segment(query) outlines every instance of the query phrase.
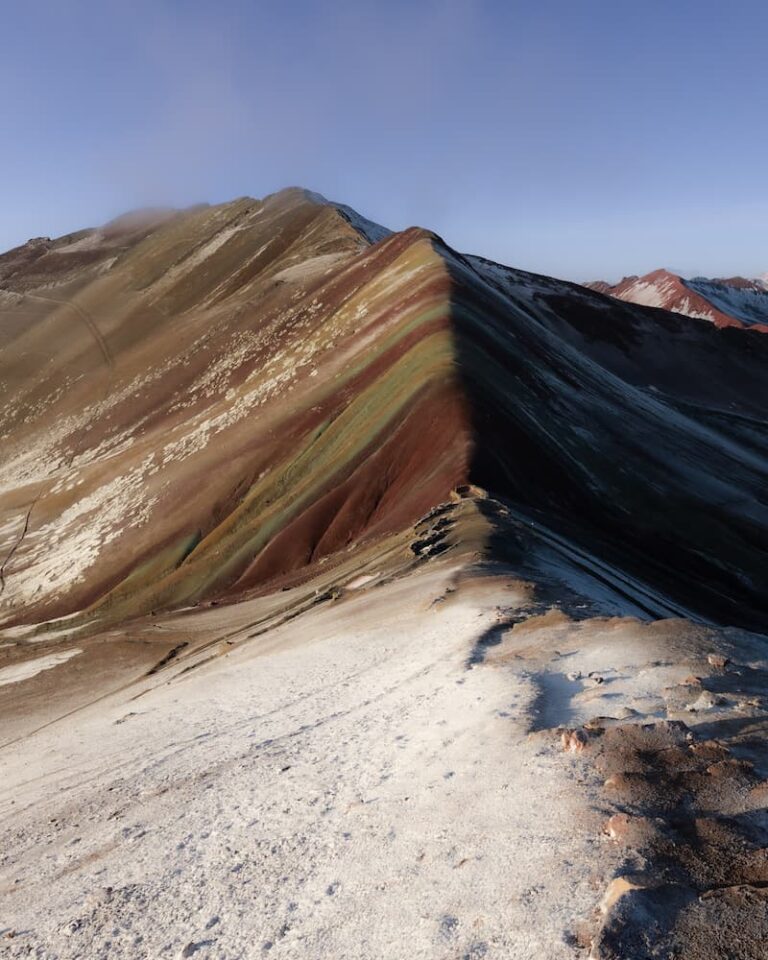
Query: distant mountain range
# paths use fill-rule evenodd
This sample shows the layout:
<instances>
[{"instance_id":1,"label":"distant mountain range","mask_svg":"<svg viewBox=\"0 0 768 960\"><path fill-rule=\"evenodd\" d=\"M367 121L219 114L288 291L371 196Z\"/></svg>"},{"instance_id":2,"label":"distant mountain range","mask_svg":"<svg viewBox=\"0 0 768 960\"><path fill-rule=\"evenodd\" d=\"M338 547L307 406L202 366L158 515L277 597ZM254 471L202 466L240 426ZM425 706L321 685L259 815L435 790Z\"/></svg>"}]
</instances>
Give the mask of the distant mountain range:
<instances>
[{"instance_id":1,"label":"distant mountain range","mask_svg":"<svg viewBox=\"0 0 768 960\"><path fill-rule=\"evenodd\" d=\"M589 288L624 301L656 307L714 323L718 327L747 327L762 332L768 332L768 272L755 280L736 277L725 279L710 279L699 277L688 280L663 268L641 276L628 276L613 286L601 280L585 284Z\"/></svg>"}]
</instances>

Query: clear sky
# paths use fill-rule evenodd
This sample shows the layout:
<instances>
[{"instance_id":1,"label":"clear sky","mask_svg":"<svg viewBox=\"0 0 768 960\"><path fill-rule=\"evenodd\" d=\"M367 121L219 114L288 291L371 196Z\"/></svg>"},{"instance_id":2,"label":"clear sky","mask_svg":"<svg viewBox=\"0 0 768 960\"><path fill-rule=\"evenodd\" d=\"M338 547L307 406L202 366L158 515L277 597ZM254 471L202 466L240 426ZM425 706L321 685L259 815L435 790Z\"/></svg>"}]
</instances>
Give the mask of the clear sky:
<instances>
[{"instance_id":1,"label":"clear sky","mask_svg":"<svg viewBox=\"0 0 768 960\"><path fill-rule=\"evenodd\" d=\"M455 247L533 270L579 280L618 277L663 266L689 274L755 275L768 271L768 3L761 0L376 0L13 0L2 8L0 72L3 105L0 132L0 248L98 223L139 205L179 205L266 194L289 184L310 187L396 229L415 224L433 228Z\"/></svg>"}]
</instances>

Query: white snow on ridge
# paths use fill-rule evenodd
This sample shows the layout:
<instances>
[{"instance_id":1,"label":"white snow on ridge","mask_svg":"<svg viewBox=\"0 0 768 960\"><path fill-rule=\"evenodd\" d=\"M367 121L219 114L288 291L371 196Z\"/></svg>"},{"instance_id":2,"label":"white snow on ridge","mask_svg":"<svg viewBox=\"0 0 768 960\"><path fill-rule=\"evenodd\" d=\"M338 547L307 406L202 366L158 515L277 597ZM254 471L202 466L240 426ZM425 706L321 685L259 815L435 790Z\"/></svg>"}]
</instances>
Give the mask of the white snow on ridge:
<instances>
[{"instance_id":1,"label":"white snow on ridge","mask_svg":"<svg viewBox=\"0 0 768 960\"><path fill-rule=\"evenodd\" d=\"M340 203L331 203L342 215L358 233L360 233L369 243L373 244L377 243L391 235L392 231L387 228L368 219L359 214L352 208Z\"/></svg>"},{"instance_id":2,"label":"white snow on ridge","mask_svg":"<svg viewBox=\"0 0 768 960\"><path fill-rule=\"evenodd\" d=\"M626 292L621 299L630 299L631 292L631 301L638 304L661 308L665 307L665 285L656 283L638 282L631 287L631 290Z\"/></svg>"},{"instance_id":3,"label":"white snow on ridge","mask_svg":"<svg viewBox=\"0 0 768 960\"><path fill-rule=\"evenodd\" d=\"M391 235L391 230L365 217L347 205L330 200L318 192L304 189L303 193L306 198L312 202L324 206L334 207L354 229L370 244L374 244Z\"/></svg>"},{"instance_id":4,"label":"white snow on ridge","mask_svg":"<svg viewBox=\"0 0 768 960\"><path fill-rule=\"evenodd\" d=\"M748 324L759 323L768 323L768 282L764 282L766 288L760 289L737 286L704 278L695 278L684 282L690 288L711 303L719 310Z\"/></svg>"},{"instance_id":5,"label":"white snow on ridge","mask_svg":"<svg viewBox=\"0 0 768 960\"><path fill-rule=\"evenodd\" d=\"M476 255L465 255L465 258L480 275L486 280L508 292L510 280L510 269L499 264L485 259Z\"/></svg>"}]
</instances>

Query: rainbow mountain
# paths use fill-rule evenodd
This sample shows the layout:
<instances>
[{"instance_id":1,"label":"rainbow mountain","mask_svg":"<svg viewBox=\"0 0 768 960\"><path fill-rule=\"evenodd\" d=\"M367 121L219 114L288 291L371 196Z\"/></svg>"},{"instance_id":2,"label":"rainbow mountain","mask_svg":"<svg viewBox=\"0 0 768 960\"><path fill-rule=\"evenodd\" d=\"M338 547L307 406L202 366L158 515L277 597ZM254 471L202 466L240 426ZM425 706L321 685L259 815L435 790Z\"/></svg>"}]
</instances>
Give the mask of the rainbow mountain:
<instances>
[{"instance_id":1,"label":"rainbow mountain","mask_svg":"<svg viewBox=\"0 0 768 960\"><path fill-rule=\"evenodd\" d=\"M757 628L768 615L768 476L766 411L768 338L616 299L583 287L461 254L425 228L389 232L347 208L304 190L289 189L267 197L189 209L141 211L59 239L36 238L0 257L0 309L3 319L0 497L1 611L5 627L60 619L120 621L153 611L229 601L295 585L362 549L377 549L463 489L481 514L502 503L506 529L493 520L477 549L493 563L556 554L545 563L587 576L594 594L618 596L649 616L662 612ZM535 531L539 548L521 545Z\"/></svg>"}]
</instances>

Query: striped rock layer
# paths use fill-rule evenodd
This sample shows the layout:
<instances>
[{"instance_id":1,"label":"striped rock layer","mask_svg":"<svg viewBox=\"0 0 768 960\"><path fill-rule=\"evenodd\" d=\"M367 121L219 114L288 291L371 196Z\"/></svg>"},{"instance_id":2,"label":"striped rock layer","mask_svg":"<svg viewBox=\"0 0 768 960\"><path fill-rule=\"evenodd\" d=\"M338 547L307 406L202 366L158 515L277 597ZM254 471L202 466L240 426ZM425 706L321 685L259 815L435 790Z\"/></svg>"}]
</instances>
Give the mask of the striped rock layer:
<instances>
[{"instance_id":1,"label":"striped rock layer","mask_svg":"<svg viewBox=\"0 0 768 960\"><path fill-rule=\"evenodd\" d=\"M0 424L0 615L5 626L64 617L121 620L147 612L239 597L296 583L322 566L407 529L458 489L474 485L514 508L521 517L599 558L614 590L631 579L671 611L751 627L764 625L768 611L768 468L765 418L768 339L605 297L602 293L456 253L434 234L417 227L393 234L316 195L292 188L259 201L246 198L218 206L132 214L102 227L53 240L37 239L0 257L2 420ZM487 556L504 560L509 542L500 532L484 545Z\"/></svg>"}]
</instances>

